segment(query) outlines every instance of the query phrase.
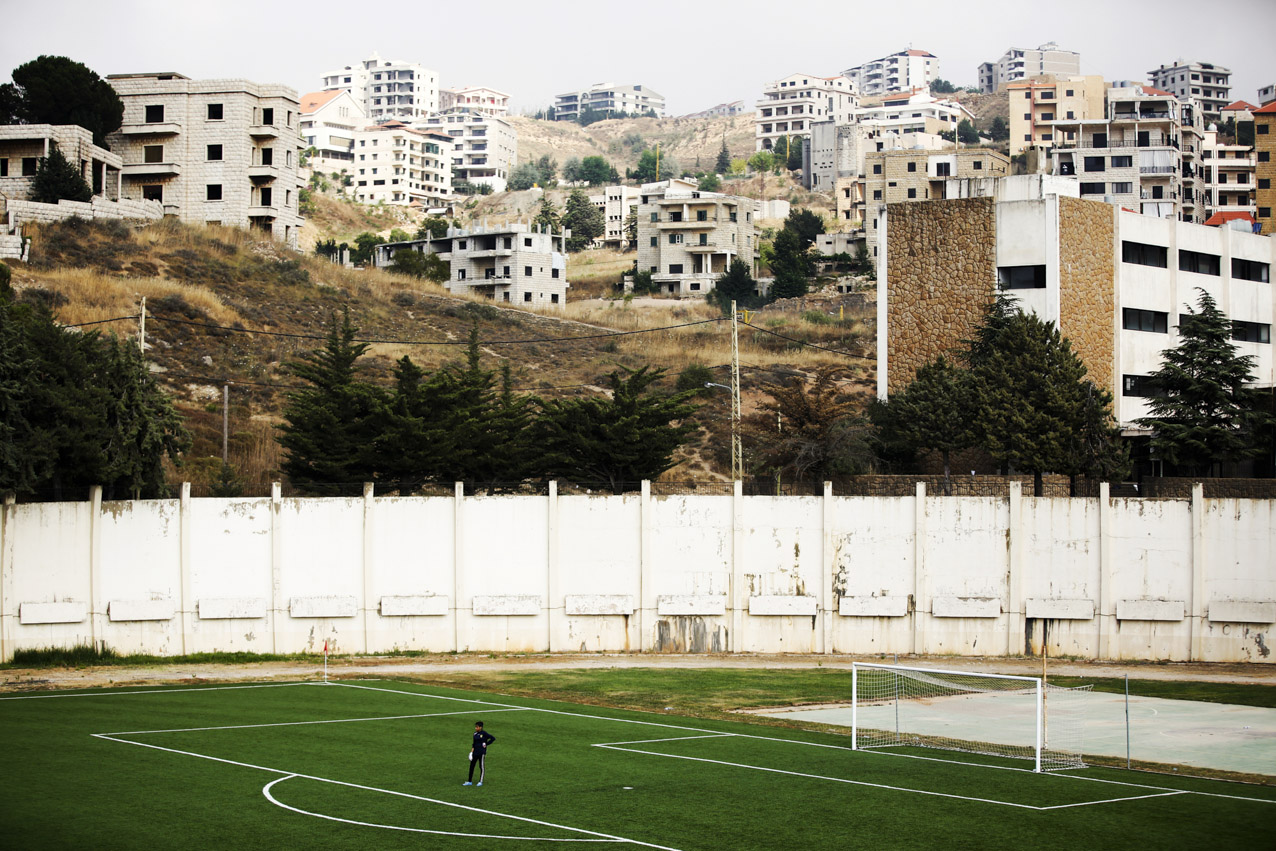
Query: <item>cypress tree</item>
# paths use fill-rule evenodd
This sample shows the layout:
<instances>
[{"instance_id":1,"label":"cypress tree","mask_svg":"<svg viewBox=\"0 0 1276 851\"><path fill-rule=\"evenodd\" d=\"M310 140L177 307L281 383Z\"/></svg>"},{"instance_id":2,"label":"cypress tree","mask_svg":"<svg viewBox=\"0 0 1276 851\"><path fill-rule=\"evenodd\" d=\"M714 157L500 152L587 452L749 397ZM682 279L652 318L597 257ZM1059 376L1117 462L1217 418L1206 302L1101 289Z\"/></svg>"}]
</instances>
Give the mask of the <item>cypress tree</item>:
<instances>
[{"instance_id":1,"label":"cypress tree","mask_svg":"<svg viewBox=\"0 0 1276 851\"><path fill-rule=\"evenodd\" d=\"M67 161L55 142L50 147L49 156L40 159L32 184L31 196L34 201L45 203L56 203L61 200L87 202L92 200L92 190L77 168Z\"/></svg>"}]
</instances>

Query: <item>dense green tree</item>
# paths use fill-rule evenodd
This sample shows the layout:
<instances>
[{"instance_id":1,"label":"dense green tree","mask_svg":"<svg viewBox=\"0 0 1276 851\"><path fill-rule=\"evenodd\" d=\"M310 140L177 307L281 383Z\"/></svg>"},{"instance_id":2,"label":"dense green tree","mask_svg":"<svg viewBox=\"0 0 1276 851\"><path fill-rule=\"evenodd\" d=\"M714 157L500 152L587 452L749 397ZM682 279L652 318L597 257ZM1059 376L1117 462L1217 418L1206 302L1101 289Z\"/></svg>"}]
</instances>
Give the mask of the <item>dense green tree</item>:
<instances>
[{"instance_id":1,"label":"dense green tree","mask_svg":"<svg viewBox=\"0 0 1276 851\"><path fill-rule=\"evenodd\" d=\"M387 490L396 490L403 495L414 493L426 482L445 482L449 480L456 436L452 429L453 402L450 383L437 376L429 377L405 355L394 365L394 385L381 430L374 443L374 465L380 483Z\"/></svg>"},{"instance_id":2,"label":"dense green tree","mask_svg":"<svg viewBox=\"0 0 1276 851\"><path fill-rule=\"evenodd\" d=\"M980 143L981 139L975 127L971 121L967 119L962 119L959 123L957 129L957 140L963 144L969 144L974 145Z\"/></svg>"},{"instance_id":3,"label":"dense green tree","mask_svg":"<svg viewBox=\"0 0 1276 851\"><path fill-rule=\"evenodd\" d=\"M555 232L561 231L563 226L561 216L552 201L548 197L542 198L540 210L537 215L533 220L534 225L548 228Z\"/></svg>"},{"instance_id":4,"label":"dense green tree","mask_svg":"<svg viewBox=\"0 0 1276 851\"><path fill-rule=\"evenodd\" d=\"M44 203L56 203L61 200L84 202L92 201L92 190L77 168L66 160L55 142L50 148L49 156L40 158L32 185L31 200Z\"/></svg>"},{"instance_id":5,"label":"dense green tree","mask_svg":"<svg viewBox=\"0 0 1276 851\"><path fill-rule=\"evenodd\" d=\"M716 174L725 175L731 171L731 157L724 138L721 148L717 156L715 167Z\"/></svg>"},{"instance_id":6,"label":"dense green tree","mask_svg":"<svg viewBox=\"0 0 1276 851\"><path fill-rule=\"evenodd\" d=\"M446 237L449 226L447 220L439 216L430 216L423 220L415 235L415 239L440 239Z\"/></svg>"},{"instance_id":7,"label":"dense green tree","mask_svg":"<svg viewBox=\"0 0 1276 851\"><path fill-rule=\"evenodd\" d=\"M1009 127L1005 119L998 115L994 117L991 123L989 134L991 139L995 142L1007 141L1009 138Z\"/></svg>"},{"instance_id":8,"label":"dense green tree","mask_svg":"<svg viewBox=\"0 0 1276 851\"><path fill-rule=\"evenodd\" d=\"M536 164L529 161L518 165L511 171L507 183L507 190L512 191L521 191L529 189L541 182L541 173Z\"/></svg>"},{"instance_id":9,"label":"dense green tree","mask_svg":"<svg viewBox=\"0 0 1276 851\"><path fill-rule=\"evenodd\" d=\"M394 252L392 264L387 268L390 272L407 276L426 279L436 283L442 283L450 279L450 264L437 254L430 252L422 253L410 248L404 248Z\"/></svg>"},{"instance_id":10,"label":"dense green tree","mask_svg":"<svg viewBox=\"0 0 1276 851\"><path fill-rule=\"evenodd\" d=\"M376 247L385 241L374 233L364 232L356 236L350 254L350 259L353 264L359 266L367 266L372 264L374 251Z\"/></svg>"},{"instance_id":11,"label":"dense green tree","mask_svg":"<svg viewBox=\"0 0 1276 851\"><path fill-rule=\"evenodd\" d=\"M954 93L959 90L950 82L941 78L936 78L930 85L930 90L932 94L947 94Z\"/></svg>"},{"instance_id":12,"label":"dense green tree","mask_svg":"<svg viewBox=\"0 0 1276 851\"><path fill-rule=\"evenodd\" d=\"M973 389L969 374L942 356L918 369L915 379L902 391L891 397L888 403L898 436L913 450L938 451L942 457L946 495L951 493L950 474L951 453L971 447L976 442L971 430L974 408Z\"/></svg>"},{"instance_id":13,"label":"dense green tree","mask_svg":"<svg viewBox=\"0 0 1276 851\"><path fill-rule=\"evenodd\" d=\"M707 295L707 301L718 306L725 315L730 315L733 300L738 309L757 307L766 300L757 294L757 283L751 273L749 265L738 257L734 257L726 272L717 279L714 289Z\"/></svg>"},{"instance_id":14,"label":"dense green tree","mask_svg":"<svg viewBox=\"0 0 1276 851\"><path fill-rule=\"evenodd\" d=\"M579 179L588 183L592 186L602 185L619 181L619 176L614 167L604 158L600 156L587 156L581 162Z\"/></svg>"},{"instance_id":15,"label":"dense green tree","mask_svg":"<svg viewBox=\"0 0 1276 851\"><path fill-rule=\"evenodd\" d=\"M624 231L626 240L630 248L636 247L637 241L637 210L636 206L631 206L629 212L624 221Z\"/></svg>"},{"instance_id":16,"label":"dense green tree","mask_svg":"<svg viewBox=\"0 0 1276 851\"><path fill-rule=\"evenodd\" d=\"M106 136L121 126L125 107L112 86L87 67L66 57L43 55L14 69L12 73L13 82L0 87L0 123L78 125L92 132L95 144L105 146Z\"/></svg>"},{"instance_id":17,"label":"dense green tree","mask_svg":"<svg viewBox=\"0 0 1276 851\"><path fill-rule=\"evenodd\" d=\"M798 209L794 208L786 218L784 227L796 233L799 238L801 251L806 251L814 244L818 235L825 233L825 224L822 217L808 209Z\"/></svg>"},{"instance_id":18,"label":"dense green tree","mask_svg":"<svg viewBox=\"0 0 1276 851\"><path fill-rule=\"evenodd\" d=\"M567 251L577 252L589 247L595 239L604 235L606 228L606 221L602 210L593 204L582 189L573 189L566 202L562 222L563 227L571 230L571 234L566 241Z\"/></svg>"},{"instance_id":19,"label":"dense green tree","mask_svg":"<svg viewBox=\"0 0 1276 851\"><path fill-rule=\"evenodd\" d=\"M586 482L604 482L616 493L635 489L641 481L654 479L674 464L673 455L695 428L685 421L696 409L688 403L693 391L669 394L657 393L653 386L663 375L665 370L645 368L612 372L607 379L610 396L537 400L541 413L536 423L534 445L541 447L546 474Z\"/></svg>"},{"instance_id":20,"label":"dense green tree","mask_svg":"<svg viewBox=\"0 0 1276 851\"><path fill-rule=\"evenodd\" d=\"M677 177L680 173L677 163L672 157L664 153L658 153L656 149L646 149L641 153L637 167L632 173L634 179L641 183L653 182Z\"/></svg>"},{"instance_id":21,"label":"dense green tree","mask_svg":"<svg viewBox=\"0 0 1276 851\"><path fill-rule=\"evenodd\" d=\"M720 191L722 187L721 180L717 174L713 173L709 173L699 178L698 186L698 190L706 192L716 192Z\"/></svg>"},{"instance_id":22,"label":"dense green tree","mask_svg":"<svg viewBox=\"0 0 1276 851\"><path fill-rule=\"evenodd\" d=\"M779 232L772 246L772 254L770 266L774 279L769 295L774 299L794 298L804 295L808 292L808 279L810 275L810 262L801 245L801 238L796 231L786 227Z\"/></svg>"},{"instance_id":23,"label":"dense green tree","mask_svg":"<svg viewBox=\"0 0 1276 851\"><path fill-rule=\"evenodd\" d=\"M1151 445L1154 454L1183 471L1196 475L1218 475L1228 464L1256 456L1263 450L1254 438L1255 432L1266 424L1267 415L1259 411L1248 387L1253 385L1255 358L1238 354L1232 341L1233 325L1207 292L1200 290L1196 309L1180 315L1178 346L1162 351L1163 365L1149 377L1155 394L1147 400L1150 414L1139 423L1154 430Z\"/></svg>"},{"instance_id":24,"label":"dense green tree","mask_svg":"<svg viewBox=\"0 0 1276 851\"><path fill-rule=\"evenodd\" d=\"M771 171L775 168L776 157L771 151L763 150L755 153L747 159L747 166L757 173L766 173Z\"/></svg>"},{"instance_id":25,"label":"dense green tree","mask_svg":"<svg viewBox=\"0 0 1276 851\"><path fill-rule=\"evenodd\" d=\"M536 162L536 166L540 176L540 184L547 186L556 179L558 168L558 163L548 154L543 154Z\"/></svg>"},{"instance_id":26,"label":"dense green tree","mask_svg":"<svg viewBox=\"0 0 1276 851\"><path fill-rule=\"evenodd\" d=\"M323 348L305 354L289 365L294 375L310 386L289 392L277 440L287 453L282 468L295 486L308 493L324 495L354 495L360 493L362 483L376 479L377 441L386 418L387 402L385 393L372 384L359 380L356 369L357 361L367 350L368 344L355 342L356 330L346 309L339 323L335 315L331 317L327 340Z\"/></svg>"},{"instance_id":27,"label":"dense green tree","mask_svg":"<svg viewBox=\"0 0 1276 851\"><path fill-rule=\"evenodd\" d=\"M581 174L582 162L580 158L572 157L566 161L563 167L563 180L571 185L582 180Z\"/></svg>"},{"instance_id":28,"label":"dense green tree","mask_svg":"<svg viewBox=\"0 0 1276 851\"><path fill-rule=\"evenodd\" d=\"M796 481L819 481L866 472L872 467L873 457L869 442L870 429L859 413L860 403L854 396L838 387L839 368L826 366L816 369L810 380L798 375L764 391L770 398L759 405L760 412L745 419L744 429L756 466Z\"/></svg>"}]
</instances>

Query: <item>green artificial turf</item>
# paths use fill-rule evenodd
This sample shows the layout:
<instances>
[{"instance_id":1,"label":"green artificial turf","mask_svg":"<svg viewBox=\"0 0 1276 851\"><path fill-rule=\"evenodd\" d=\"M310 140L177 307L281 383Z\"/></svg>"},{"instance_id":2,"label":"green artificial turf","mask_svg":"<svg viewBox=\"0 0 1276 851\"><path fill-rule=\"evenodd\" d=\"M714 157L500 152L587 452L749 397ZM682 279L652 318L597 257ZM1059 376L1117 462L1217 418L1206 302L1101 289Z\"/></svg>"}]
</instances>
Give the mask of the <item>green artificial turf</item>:
<instances>
[{"instance_id":1,"label":"green artificial turf","mask_svg":"<svg viewBox=\"0 0 1276 851\"><path fill-rule=\"evenodd\" d=\"M1006 768L1013 763L934 751L898 755L849 751L846 736L679 715L678 709L646 713L370 679L343 683L75 692L66 696L0 695L9 769L0 827L7 848L49 848L529 848L527 841L492 837L631 840L624 846L688 849L1039 847L1259 847L1269 840L1276 789L1100 769L1041 775ZM494 735L485 787L463 787L472 725L479 718ZM658 702L675 694L652 673L626 671L631 699ZM774 700L789 672L771 671L772 683L736 678L737 701L751 688L759 701ZM704 690L712 689L717 672L696 671ZM802 694L825 694L805 683Z\"/></svg>"}]
</instances>

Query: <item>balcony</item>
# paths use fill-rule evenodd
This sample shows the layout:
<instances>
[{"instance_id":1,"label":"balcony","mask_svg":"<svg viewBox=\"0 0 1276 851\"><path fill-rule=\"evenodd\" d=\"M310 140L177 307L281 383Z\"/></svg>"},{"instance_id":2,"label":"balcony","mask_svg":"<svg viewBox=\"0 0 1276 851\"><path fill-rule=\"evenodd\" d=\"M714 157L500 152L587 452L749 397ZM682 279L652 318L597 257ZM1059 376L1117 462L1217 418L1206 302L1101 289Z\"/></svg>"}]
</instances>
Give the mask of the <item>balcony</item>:
<instances>
[{"instance_id":1,"label":"balcony","mask_svg":"<svg viewBox=\"0 0 1276 851\"><path fill-rule=\"evenodd\" d=\"M712 217L707 220L693 220L671 221L662 220L656 223L658 230L666 231L669 230L683 230L706 229L716 227L719 220L717 217Z\"/></svg>"},{"instance_id":2,"label":"balcony","mask_svg":"<svg viewBox=\"0 0 1276 851\"><path fill-rule=\"evenodd\" d=\"M1177 170L1176 166L1140 166L1139 170L1140 174L1163 175L1174 174Z\"/></svg>"},{"instance_id":3,"label":"balcony","mask_svg":"<svg viewBox=\"0 0 1276 851\"><path fill-rule=\"evenodd\" d=\"M258 124L249 126L248 132L251 137L261 139L278 138L280 134L278 127L272 124Z\"/></svg>"},{"instance_id":4,"label":"balcony","mask_svg":"<svg viewBox=\"0 0 1276 851\"><path fill-rule=\"evenodd\" d=\"M162 162L160 163L128 163L123 165L122 174L126 177L171 177L181 175L181 164L170 162Z\"/></svg>"},{"instance_id":5,"label":"balcony","mask_svg":"<svg viewBox=\"0 0 1276 851\"><path fill-rule=\"evenodd\" d=\"M154 123L125 124L120 127L120 134L127 136L146 136L175 135L183 131L182 124L177 122L158 122Z\"/></svg>"},{"instance_id":6,"label":"balcony","mask_svg":"<svg viewBox=\"0 0 1276 851\"><path fill-rule=\"evenodd\" d=\"M267 181L276 179L280 174L279 167L273 164L256 164L248 167L247 171L250 178L255 181Z\"/></svg>"},{"instance_id":7,"label":"balcony","mask_svg":"<svg viewBox=\"0 0 1276 851\"><path fill-rule=\"evenodd\" d=\"M280 210L278 206L273 204L267 205L253 204L248 207L247 213L250 218L275 218L279 216Z\"/></svg>"}]
</instances>

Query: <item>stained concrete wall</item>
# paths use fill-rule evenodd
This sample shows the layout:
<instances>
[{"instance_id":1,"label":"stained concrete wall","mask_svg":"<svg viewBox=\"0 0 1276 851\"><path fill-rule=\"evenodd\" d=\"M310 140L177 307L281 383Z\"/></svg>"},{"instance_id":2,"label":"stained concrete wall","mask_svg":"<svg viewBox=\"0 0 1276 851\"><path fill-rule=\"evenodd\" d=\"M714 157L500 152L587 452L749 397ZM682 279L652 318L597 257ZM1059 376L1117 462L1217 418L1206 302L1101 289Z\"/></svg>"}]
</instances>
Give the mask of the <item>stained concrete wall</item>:
<instances>
[{"instance_id":1,"label":"stained concrete wall","mask_svg":"<svg viewBox=\"0 0 1276 851\"><path fill-rule=\"evenodd\" d=\"M1205 499L1199 484L1187 500L1075 499L1023 497L1016 482L1007 497L929 497L921 484L911 497L822 497L664 496L557 496L377 498L269 499L189 499L101 503L99 489L87 503L7 504L0 515L0 658L11 659L15 649L102 642L120 651L169 655L210 651L301 652L336 646L337 651L574 651L1023 654L1039 652L1044 637L1052 653L1088 658L1270 662L1271 633L1276 619L1276 500Z\"/></svg>"}]
</instances>

